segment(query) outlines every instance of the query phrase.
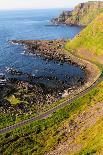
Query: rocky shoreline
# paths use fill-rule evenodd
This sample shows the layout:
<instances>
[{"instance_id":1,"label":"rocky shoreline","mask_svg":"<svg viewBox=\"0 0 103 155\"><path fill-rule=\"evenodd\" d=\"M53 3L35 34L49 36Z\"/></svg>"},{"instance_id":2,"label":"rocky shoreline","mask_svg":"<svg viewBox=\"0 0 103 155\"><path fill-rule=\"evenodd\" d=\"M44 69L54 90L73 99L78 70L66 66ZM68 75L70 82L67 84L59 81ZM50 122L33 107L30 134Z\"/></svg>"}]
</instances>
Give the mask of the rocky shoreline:
<instances>
[{"instance_id":1,"label":"rocky shoreline","mask_svg":"<svg viewBox=\"0 0 103 155\"><path fill-rule=\"evenodd\" d=\"M74 79L78 81L78 85L73 85L75 86L69 85L65 86L63 82L58 80L59 79L53 79L56 77L49 77L46 79L47 81L52 80L57 80L59 87L55 88L48 88L44 86L46 85L33 83L33 80L40 80L36 77L32 76L32 75L13 68L6 68L6 72L14 76L18 76L19 77L23 76L27 77L28 81L19 80L15 78L8 79L6 83L4 85L0 85L0 90L2 90L0 96L1 96L0 103L1 107L0 108L0 112L3 113L11 113L16 115L20 115L25 113L28 114L37 113L43 111L47 107L48 107L52 105L52 103L56 102L61 99L66 97L69 96L69 97L79 93L83 90L87 88L99 77L100 73L98 69L96 66L84 60L79 59L72 55L64 49L65 44L67 40L26 40L12 40L11 43L16 44L20 44L26 47L26 51L25 51L27 54L38 55L42 57L48 61L53 60L59 61L62 65L65 62L80 67L85 73L85 78L83 79L79 79L81 78L76 79ZM45 78L43 77L38 77L41 79ZM97 72L98 74L95 73Z\"/></svg>"},{"instance_id":2,"label":"rocky shoreline","mask_svg":"<svg viewBox=\"0 0 103 155\"><path fill-rule=\"evenodd\" d=\"M33 56L37 55L40 56L49 61L50 60L55 60L61 62L61 64L64 62L66 62L72 65L80 67L85 73L85 76L84 83L91 82L89 83L93 82L93 79L97 78L95 74L97 71L97 76L99 76L101 74L100 71L97 66L85 60L79 58L73 55L69 52L66 50L65 49L65 45L67 41L68 40L64 40L63 39L59 40L15 40L9 41L13 44L20 44L24 46L26 50L25 53L35 55Z\"/></svg>"},{"instance_id":3,"label":"rocky shoreline","mask_svg":"<svg viewBox=\"0 0 103 155\"><path fill-rule=\"evenodd\" d=\"M56 77L47 77L39 76L41 77L36 77L31 74L22 72L21 70L18 70L14 68L5 68L7 69L5 71L9 74L13 76L13 78L9 78L5 84L1 86L0 84L0 88L2 91L0 102L1 105L0 112L5 113L15 113L16 115L20 115L24 113L29 113L41 111L45 106L47 107L53 103L58 101L58 100L63 98L71 94L74 92L85 83L85 79L83 79L79 77L74 80L79 82L77 83L79 84L73 85L69 84L67 85ZM61 66L64 62L66 62L79 67L85 72L85 65L79 65L69 57L67 55L64 49L65 44L67 40L51 40L49 41L45 40L39 41L41 40L26 40L28 41L22 40L12 40L11 43L16 44L20 44L26 47L26 54L38 55L42 57L48 61L53 60L55 60L61 62ZM34 82L38 80L45 80L49 81L53 80L57 81L57 87L55 88L50 88L45 86L45 85L38 83ZM18 76L20 78L24 76L26 79L26 81L17 79ZM12 103L15 102L15 104ZM71 76L70 79L71 81Z\"/></svg>"},{"instance_id":4,"label":"rocky shoreline","mask_svg":"<svg viewBox=\"0 0 103 155\"><path fill-rule=\"evenodd\" d=\"M63 39L59 40L12 40L11 43L16 44L20 44L26 47L26 49L25 53L34 55L34 57L36 53L39 57L40 56L49 61L50 60L55 60L61 62L61 64L64 62L66 62L72 65L80 67L85 73L84 83L91 82L89 83L93 82L93 79L97 78L95 74L97 71L97 76L99 76L101 74L100 71L97 66L85 60L79 58L73 55L69 52L66 50L65 49L65 45L67 41L68 40L64 40Z\"/></svg>"},{"instance_id":5,"label":"rocky shoreline","mask_svg":"<svg viewBox=\"0 0 103 155\"><path fill-rule=\"evenodd\" d=\"M16 78L11 78L13 79L8 79L6 83L4 85L0 85L0 97L1 95L0 102L0 113L6 113L16 115L16 116L24 114L29 114L36 113L40 112L47 107L52 105L52 103L56 102L64 97L73 93L73 91L77 90L78 88L78 86L69 86L68 84L68 88L69 89L65 90L66 89L62 83L58 89L57 88L53 89L45 87L45 85L41 84L34 84L29 81L29 82L17 80ZM79 86L81 85L80 83ZM17 73L16 71L15 73Z\"/></svg>"},{"instance_id":6,"label":"rocky shoreline","mask_svg":"<svg viewBox=\"0 0 103 155\"><path fill-rule=\"evenodd\" d=\"M70 58L66 53L64 48L67 41L68 40L63 40L63 39L61 40L12 40L11 43L16 44L20 44L24 46L25 46L26 49L25 54L27 53L28 54L36 55L40 56L45 59L48 60L55 60L61 62L61 63L66 62L73 65L78 66L82 69L85 70L85 66L83 65L78 65L78 63L75 63L77 62L71 60L71 56Z\"/></svg>"}]
</instances>

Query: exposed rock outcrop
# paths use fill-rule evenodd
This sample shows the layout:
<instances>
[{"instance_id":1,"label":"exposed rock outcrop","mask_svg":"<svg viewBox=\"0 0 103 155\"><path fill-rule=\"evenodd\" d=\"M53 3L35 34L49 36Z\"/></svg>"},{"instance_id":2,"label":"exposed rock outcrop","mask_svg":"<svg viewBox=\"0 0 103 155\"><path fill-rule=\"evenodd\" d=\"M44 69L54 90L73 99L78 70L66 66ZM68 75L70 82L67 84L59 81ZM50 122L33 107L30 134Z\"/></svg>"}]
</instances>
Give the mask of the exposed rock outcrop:
<instances>
[{"instance_id":1,"label":"exposed rock outcrop","mask_svg":"<svg viewBox=\"0 0 103 155\"><path fill-rule=\"evenodd\" d=\"M99 13L103 12L103 2L101 1L95 1L93 2L92 1L85 3L81 3L76 6L72 11L63 11L63 12L58 18L54 18L52 21L53 23L57 25L57 24L61 24L74 25L85 26L92 22L92 21Z\"/></svg>"},{"instance_id":2,"label":"exposed rock outcrop","mask_svg":"<svg viewBox=\"0 0 103 155\"><path fill-rule=\"evenodd\" d=\"M71 12L72 13L71 11L63 11L60 15L60 16L51 20L52 23L56 24L60 24L65 23L66 20L72 16Z\"/></svg>"}]
</instances>

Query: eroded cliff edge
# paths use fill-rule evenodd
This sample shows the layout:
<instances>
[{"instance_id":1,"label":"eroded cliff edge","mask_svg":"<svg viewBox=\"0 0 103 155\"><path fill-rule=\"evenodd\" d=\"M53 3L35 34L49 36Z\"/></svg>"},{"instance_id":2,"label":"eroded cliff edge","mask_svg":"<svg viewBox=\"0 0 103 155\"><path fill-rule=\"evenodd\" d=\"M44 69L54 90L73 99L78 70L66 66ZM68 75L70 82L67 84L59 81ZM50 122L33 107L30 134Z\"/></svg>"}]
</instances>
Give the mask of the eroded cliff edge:
<instances>
[{"instance_id":1,"label":"eroded cliff edge","mask_svg":"<svg viewBox=\"0 0 103 155\"><path fill-rule=\"evenodd\" d=\"M78 4L72 11L63 11L60 15L59 17L52 19L52 21L51 22L57 25L60 24L75 25L82 26L86 26L90 23L91 23L94 18L99 14L102 12L103 12L103 2L101 1L93 1L95 2L89 1L91 2L82 3Z\"/></svg>"}]
</instances>

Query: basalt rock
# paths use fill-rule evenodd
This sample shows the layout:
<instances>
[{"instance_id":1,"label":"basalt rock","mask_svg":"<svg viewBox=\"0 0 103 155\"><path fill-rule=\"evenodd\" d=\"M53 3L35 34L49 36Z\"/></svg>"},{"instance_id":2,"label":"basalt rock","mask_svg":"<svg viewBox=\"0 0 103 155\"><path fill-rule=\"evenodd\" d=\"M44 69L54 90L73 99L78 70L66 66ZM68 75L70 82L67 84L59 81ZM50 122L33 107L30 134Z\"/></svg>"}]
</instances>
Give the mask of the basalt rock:
<instances>
[{"instance_id":1,"label":"basalt rock","mask_svg":"<svg viewBox=\"0 0 103 155\"><path fill-rule=\"evenodd\" d=\"M60 39L62 40L49 40L51 41L45 40L12 40L13 45L14 43L17 44L17 43L26 46L26 48L25 53L32 54L40 56L45 59L50 60L55 60L63 62L68 62L72 64L73 63L75 63L71 61L69 57L67 59L67 55L66 57L64 47L66 43L66 40ZM12 70L13 73L17 73L20 74L14 70L14 71Z\"/></svg>"},{"instance_id":2,"label":"basalt rock","mask_svg":"<svg viewBox=\"0 0 103 155\"><path fill-rule=\"evenodd\" d=\"M21 71L19 71L15 69L11 68L7 68L6 70L7 72L12 74L13 75L22 75L24 73Z\"/></svg>"},{"instance_id":3,"label":"basalt rock","mask_svg":"<svg viewBox=\"0 0 103 155\"><path fill-rule=\"evenodd\" d=\"M60 15L60 16L51 20L52 23L56 24L56 25L65 23L66 20L70 17L71 17L72 14L71 13L73 12L69 11L63 11Z\"/></svg>"}]
</instances>

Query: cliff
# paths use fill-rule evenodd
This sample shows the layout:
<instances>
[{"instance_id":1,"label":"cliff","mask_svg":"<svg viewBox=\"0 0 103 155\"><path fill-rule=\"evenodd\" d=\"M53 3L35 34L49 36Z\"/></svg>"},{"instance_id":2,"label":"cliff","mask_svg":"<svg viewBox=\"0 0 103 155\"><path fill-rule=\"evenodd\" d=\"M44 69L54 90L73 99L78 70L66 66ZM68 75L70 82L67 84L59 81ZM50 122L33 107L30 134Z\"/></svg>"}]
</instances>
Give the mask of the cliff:
<instances>
[{"instance_id":1,"label":"cliff","mask_svg":"<svg viewBox=\"0 0 103 155\"><path fill-rule=\"evenodd\" d=\"M74 25L85 26L89 24L99 13L103 12L103 2L99 1L93 1L95 2L89 1L91 2L82 3L78 4L72 11L63 11L63 13L58 17L53 19L52 22L55 24L61 24Z\"/></svg>"},{"instance_id":2,"label":"cliff","mask_svg":"<svg viewBox=\"0 0 103 155\"><path fill-rule=\"evenodd\" d=\"M97 16L95 20L94 20L79 34L72 40L69 41L66 45L66 49L73 52L75 54L81 56L79 57L83 57L91 61L93 61L98 62L98 63L103 65L103 13L101 13L101 14Z\"/></svg>"}]
</instances>

